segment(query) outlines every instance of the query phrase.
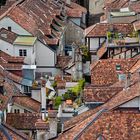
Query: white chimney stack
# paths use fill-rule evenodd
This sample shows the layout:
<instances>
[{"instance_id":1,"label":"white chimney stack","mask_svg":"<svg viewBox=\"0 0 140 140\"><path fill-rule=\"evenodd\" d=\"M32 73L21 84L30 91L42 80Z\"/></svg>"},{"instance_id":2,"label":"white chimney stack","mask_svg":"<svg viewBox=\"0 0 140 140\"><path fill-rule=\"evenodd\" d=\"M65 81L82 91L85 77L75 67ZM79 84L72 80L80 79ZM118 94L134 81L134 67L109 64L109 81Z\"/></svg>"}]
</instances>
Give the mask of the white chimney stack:
<instances>
[{"instance_id":1,"label":"white chimney stack","mask_svg":"<svg viewBox=\"0 0 140 140\"><path fill-rule=\"evenodd\" d=\"M41 109L45 111L42 113L42 119L45 120L46 110L46 89L45 84L46 86L46 80L42 79L41 80ZM44 115L43 116L43 114L44 114Z\"/></svg>"}]
</instances>

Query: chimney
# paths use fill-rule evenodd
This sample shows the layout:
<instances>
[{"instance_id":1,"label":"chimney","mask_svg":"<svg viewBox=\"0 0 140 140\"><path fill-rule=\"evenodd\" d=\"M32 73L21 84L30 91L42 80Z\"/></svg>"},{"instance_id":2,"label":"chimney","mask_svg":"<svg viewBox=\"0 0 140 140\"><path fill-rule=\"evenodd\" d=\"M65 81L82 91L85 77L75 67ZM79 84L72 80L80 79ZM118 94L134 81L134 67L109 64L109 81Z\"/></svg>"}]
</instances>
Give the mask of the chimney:
<instances>
[{"instance_id":1,"label":"chimney","mask_svg":"<svg viewBox=\"0 0 140 140\"><path fill-rule=\"evenodd\" d=\"M45 120L46 118L46 86L45 88L46 84L46 80L42 78L41 79L41 108L44 112L42 114L42 120Z\"/></svg>"},{"instance_id":2,"label":"chimney","mask_svg":"<svg viewBox=\"0 0 140 140\"><path fill-rule=\"evenodd\" d=\"M52 138L57 136L57 123L58 125L57 114L58 112L55 110L48 110L49 126L50 131L50 135Z\"/></svg>"}]
</instances>

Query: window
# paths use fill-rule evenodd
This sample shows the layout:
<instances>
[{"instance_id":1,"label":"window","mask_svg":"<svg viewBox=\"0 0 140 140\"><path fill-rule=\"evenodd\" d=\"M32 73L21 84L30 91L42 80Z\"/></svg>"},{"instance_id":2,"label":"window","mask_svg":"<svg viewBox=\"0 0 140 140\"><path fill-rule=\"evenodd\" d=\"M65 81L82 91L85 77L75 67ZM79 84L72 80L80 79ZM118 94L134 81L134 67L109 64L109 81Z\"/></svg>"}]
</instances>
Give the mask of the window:
<instances>
[{"instance_id":1,"label":"window","mask_svg":"<svg viewBox=\"0 0 140 140\"><path fill-rule=\"evenodd\" d=\"M24 86L24 93L31 93L31 88L27 86Z\"/></svg>"},{"instance_id":2,"label":"window","mask_svg":"<svg viewBox=\"0 0 140 140\"><path fill-rule=\"evenodd\" d=\"M27 50L23 49L20 49L19 52L19 56L27 56Z\"/></svg>"},{"instance_id":3,"label":"window","mask_svg":"<svg viewBox=\"0 0 140 140\"><path fill-rule=\"evenodd\" d=\"M20 110L18 109L14 109L14 113L20 113Z\"/></svg>"}]
</instances>

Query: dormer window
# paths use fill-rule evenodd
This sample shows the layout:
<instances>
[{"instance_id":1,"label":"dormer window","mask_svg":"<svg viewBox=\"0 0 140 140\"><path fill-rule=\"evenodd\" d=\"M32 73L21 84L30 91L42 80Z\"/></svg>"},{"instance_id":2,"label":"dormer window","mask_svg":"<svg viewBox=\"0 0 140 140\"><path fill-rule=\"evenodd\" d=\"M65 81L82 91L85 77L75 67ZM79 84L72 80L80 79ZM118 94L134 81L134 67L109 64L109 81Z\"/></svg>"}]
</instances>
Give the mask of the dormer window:
<instances>
[{"instance_id":1,"label":"dormer window","mask_svg":"<svg viewBox=\"0 0 140 140\"><path fill-rule=\"evenodd\" d=\"M116 71L120 71L121 69L121 65L120 64L116 64Z\"/></svg>"}]
</instances>

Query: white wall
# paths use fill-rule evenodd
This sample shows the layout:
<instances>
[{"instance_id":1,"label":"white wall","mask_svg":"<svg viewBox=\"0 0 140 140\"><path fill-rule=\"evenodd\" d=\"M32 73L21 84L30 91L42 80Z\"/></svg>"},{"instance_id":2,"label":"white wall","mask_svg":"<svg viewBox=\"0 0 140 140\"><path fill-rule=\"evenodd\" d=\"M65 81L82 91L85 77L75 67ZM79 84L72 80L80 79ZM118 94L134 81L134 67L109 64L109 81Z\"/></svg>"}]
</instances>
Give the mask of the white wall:
<instances>
[{"instance_id":1,"label":"white wall","mask_svg":"<svg viewBox=\"0 0 140 140\"><path fill-rule=\"evenodd\" d=\"M97 50L99 47L99 38L90 38L90 50L93 51ZM104 38L100 38L100 43L104 43L102 42L106 39Z\"/></svg>"},{"instance_id":2,"label":"white wall","mask_svg":"<svg viewBox=\"0 0 140 140\"><path fill-rule=\"evenodd\" d=\"M20 113L24 113L24 109L31 112L35 112L34 111L27 108L14 103L11 110L13 114L15 109L19 109L20 111Z\"/></svg>"},{"instance_id":3,"label":"white wall","mask_svg":"<svg viewBox=\"0 0 140 140\"><path fill-rule=\"evenodd\" d=\"M37 66L55 66L56 60L56 56L55 52L54 52L42 43L39 41L37 41L36 48L36 58Z\"/></svg>"},{"instance_id":4,"label":"white wall","mask_svg":"<svg viewBox=\"0 0 140 140\"><path fill-rule=\"evenodd\" d=\"M0 50L12 56L14 56L13 45L7 42L0 39Z\"/></svg>"},{"instance_id":5,"label":"white wall","mask_svg":"<svg viewBox=\"0 0 140 140\"><path fill-rule=\"evenodd\" d=\"M0 28L4 28L8 29L8 26L10 26L13 32L14 32L20 35L32 35L24 29L11 19L8 17L4 17L4 18L0 20Z\"/></svg>"},{"instance_id":6,"label":"white wall","mask_svg":"<svg viewBox=\"0 0 140 140\"><path fill-rule=\"evenodd\" d=\"M98 49L99 45L99 38L90 38L90 50L93 51L94 49L94 51Z\"/></svg>"},{"instance_id":7,"label":"white wall","mask_svg":"<svg viewBox=\"0 0 140 140\"><path fill-rule=\"evenodd\" d=\"M14 54L15 56L19 56L19 50L22 49L23 51L23 49L27 50L27 55L24 60L25 63L30 64L34 64L35 62L35 56L33 52L33 46L28 46L18 45L14 45Z\"/></svg>"},{"instance_id":8,"label":"white wall","mask_svg":"<svg viewBox=\"0 0 140 140\"><path fill-rule=\"evenodd\" d=\"M37 101L41 102L41 90L32 90L31 93L32 98L36 100Z\"/></svg>"},{"instance_id":9,"label":"white wall","mask_svg":"<svg viewBox=\"0 0 140 140\"><path fill-rule=\"evenodd\" d=\"M136 108L134 107L139 108L140 108L140 97L137 97L132 100L123 104L124 105L122 105L118 107L125 108Z\"/></svg>"}]
</instances>

